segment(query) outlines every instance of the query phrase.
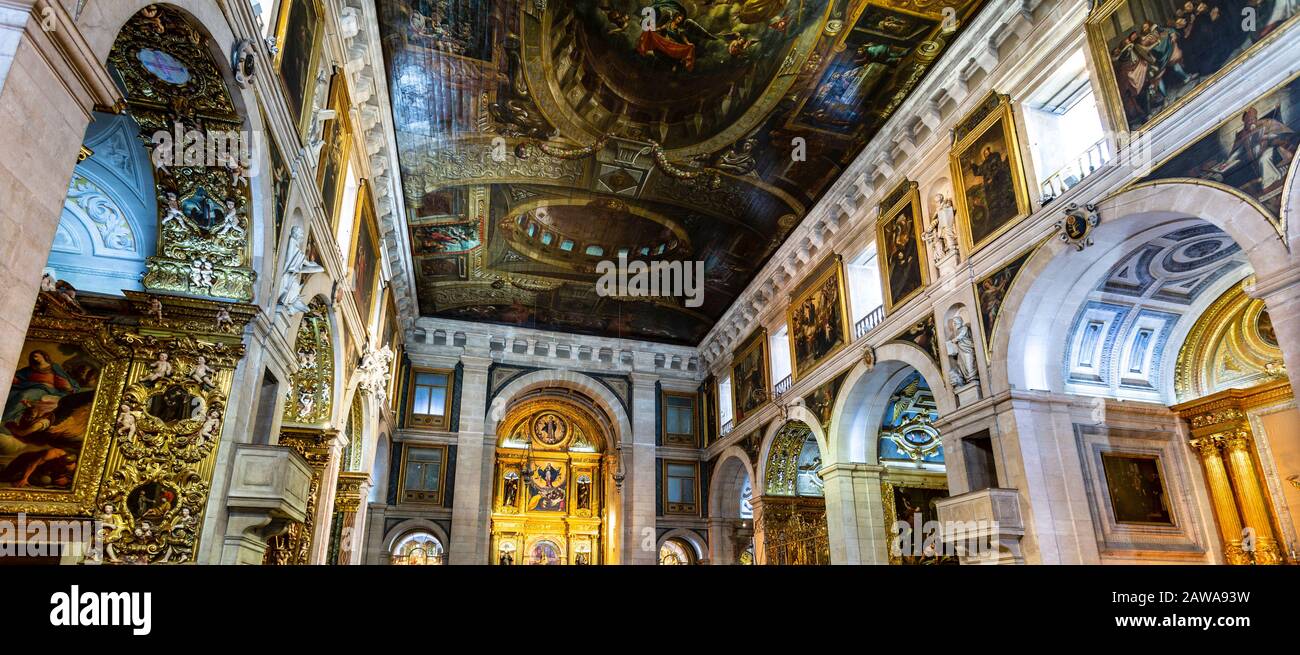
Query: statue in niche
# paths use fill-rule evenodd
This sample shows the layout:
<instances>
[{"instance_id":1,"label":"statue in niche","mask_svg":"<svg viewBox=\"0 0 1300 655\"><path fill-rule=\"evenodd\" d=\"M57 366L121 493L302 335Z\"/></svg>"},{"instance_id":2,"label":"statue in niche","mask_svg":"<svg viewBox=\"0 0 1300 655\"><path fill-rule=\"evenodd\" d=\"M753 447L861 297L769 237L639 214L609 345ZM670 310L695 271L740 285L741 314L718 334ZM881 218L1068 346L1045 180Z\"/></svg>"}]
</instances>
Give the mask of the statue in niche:
<instances>
[{"instance_id":1,"label":"statue in niche","mask_svg":"<svg viewBox=\"0 0 1300 655\"><path fill-rule=\"evenodd\" d=\"M503 506L510 507L516 506L518 497L519 483L519 476L512 471L506 474L503 486L502 502Z\"/></svg>"},{"instance_id":2,"label":"statue in niche","mask_svg":"<svg viewBox=\"0 0 1300 655\"><path fill-rule=\"evenodd\" d=\"M958 244L955 229L955 212L951 198L947 197L944 193L940 192L933 195L934 208L931 213L932 217L923 235L928 247L936 259L942 259L950 254L958 252Z\"/></svg>"},{"instance_id":3,"label":"statue in niche","mask_svg":"<svg viewBox=\"0 0 1300 655\"><path fill-rule=\"evenodd\" d=\"M949 372L950 380L955 388L979 381L971 326L959 315L951 317L949 324L949 338L947 342L947 352L950 363Z\"/></svg>"},{"instance_id":4,"label":"statue in niche","mask_svg":"<svg viewBox=\"0 0 1300 655\"><path fill-rule=\"evenodd\" d=\"M284 311L290 315L308 312L308 307L303 297L304 275L325 271L323 267L307 258L304 230L301 225L295 225L291 230L287 246L285 261L282 267L280 289L277 298L277 311Z\"/></svg>"},{"instance_id":5,"label":"statue in niche","mask_svg":"<svg viewBox=\"0 0 1300 655\"><path fill-rule=\"evenodd\" d=\"M577 490L577 509L591 509L591 480L585 477L578 479Z\"/></svg>"},{"instance_id":6,"label":"statue in niche","mask_svg":"<svg viewBox=\"0 0 1300 655\"><path fill-rule=\"evenodd\" d=\"M502 552L499 558L499 564L504 566L513 565L514 561L513 554L509 551L502 551Z\"/></svg>"}]
</instances>

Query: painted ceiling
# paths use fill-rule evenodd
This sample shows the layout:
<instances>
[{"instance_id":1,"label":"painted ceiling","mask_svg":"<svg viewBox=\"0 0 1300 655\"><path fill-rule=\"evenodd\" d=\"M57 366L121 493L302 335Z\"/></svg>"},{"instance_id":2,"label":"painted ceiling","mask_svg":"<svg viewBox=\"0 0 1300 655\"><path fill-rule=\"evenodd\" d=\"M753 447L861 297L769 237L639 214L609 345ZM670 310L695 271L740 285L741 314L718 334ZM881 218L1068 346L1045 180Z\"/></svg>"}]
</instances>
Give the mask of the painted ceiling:
<instances>
[{"instance_id":1,"label":"painted ceiling","mask_svg":"<svg viewBox=\"0 0 1300 655\"><path fill-rule=\"evenodd\" d=\"M948 17L940 0L617 0L379 0L379 5L421 314L692 345L699 342L813 205L908 96L983 1L966 0ZM703 305L689 308L684 297L639 298L598 296L596 264L622 254L645 261L705 262Z\"/></svg>"}]
</instances>

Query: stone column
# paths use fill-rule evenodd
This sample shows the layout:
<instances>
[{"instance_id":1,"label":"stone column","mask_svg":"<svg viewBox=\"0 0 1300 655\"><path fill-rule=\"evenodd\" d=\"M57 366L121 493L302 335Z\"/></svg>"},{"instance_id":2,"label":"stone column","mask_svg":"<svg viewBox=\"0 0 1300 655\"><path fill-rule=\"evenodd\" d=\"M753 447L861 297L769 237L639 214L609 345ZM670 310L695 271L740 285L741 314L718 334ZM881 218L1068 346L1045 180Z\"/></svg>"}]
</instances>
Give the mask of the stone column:
<instances>
[{"instance_id":1,"label":"stone column","mask_svg":"<svg viewBox=\"0 0 1300 655\"><path fill-rule=\"evenodd\" d=\"M457 459L454 481L455 488L452 512L452 528L447 556L449 564L488 564L492 473L495 435L484 435L487 402L489 358L463 355L460 387Z\"/></svg>"},{"instance_id":2,"label":"stone column","mask_svg":"<svg viewBox=\"0 0 1300 655\"><path fill-rule=\"evenodd\" d=\"M1283 559L1279 545L1272 529L1272 517L1267 500L1262 491L1255 468L1250 445L1251 434L1248 428L1244 427L1223 436L1224 451L1238 506L1245 521L1245 527L1253 530L1255 540L1253 558L1255 564L1282 564Z\"/></svg>"},{"instance_id":3,"label":"stone column","mask_svg":"<svg viewBox=\"0 0 1300 655\"><path fill-rule=\"evenodd\" d=\"M1251 297L1262 299L1266 306L1287 370L1293 372L1300 371L1300 266L1294 265L1285 274L1257 280L1255 285L1246 289Z\"/></svg>"},{"instance_id":4,"label":"stone column","mask_svg":"<svg viewBox=\"0 0 1300 655\"><path fill-rule=\"evenodd\" d=\"M120 106L123 99L106 70L58 0L0 0L0 126L0 153L6 154L0 165L0 233L10 237L0 248L0 306L7 309L0 318L0 397L7 396L37 295L42 271L50 251L84 134L94 108Z\"/></svg>"},{"instance_id":5,"label":"stone column","mask_svg":"<svg viewBox=\"0 0 1300 655\"><path fill-rule=\"evenodd\" d=\"M1241 548L1241 524L1227 472L1220 451L1219 439L1211 437L1190 440L1191 447L1198 452L1203 465L1214 511L1218 524L1226 561L1230 564L1250 564L1250 559Z\"/></svg>"},{"instance_id":6,"label":"stone column","mask_svg":"<svg viewBox=\"0 0 1300 655\"><path fill-rule=\"evenodd\" d=\"M736 556L733 539L734 529L734 519L711 517L707 519L707 529L709 540L709 549L708 558L712 564L730 564L736 562Z\"/></svg>"},{"instance_id":7,"label":"stone column","mask_svg":"<svg viewBox=\"0 0 1300 655\"><path fill-rule=\"evenodd\" d=\"M888 526L884 525L884 515L881 493L881 466L862 463L836 463L823 468L820 473L825 484L825 494L831 564L888 564Z\"/></svg>"},{"instance_id":8,"label":"stone column","mask_svg":"<svg viewBox=\"0 0 1300 655\"><path fill-rule=\"evenodd\" d=\"M653 564L657 563L656 514L656 447L655 443L656 413L655 384L658 378L654 375L633 372L630 376L632 383L632 433L623 445L622 451L627 475L623 485L624 538L622 564Z\"/></svg>"}]
</instances>

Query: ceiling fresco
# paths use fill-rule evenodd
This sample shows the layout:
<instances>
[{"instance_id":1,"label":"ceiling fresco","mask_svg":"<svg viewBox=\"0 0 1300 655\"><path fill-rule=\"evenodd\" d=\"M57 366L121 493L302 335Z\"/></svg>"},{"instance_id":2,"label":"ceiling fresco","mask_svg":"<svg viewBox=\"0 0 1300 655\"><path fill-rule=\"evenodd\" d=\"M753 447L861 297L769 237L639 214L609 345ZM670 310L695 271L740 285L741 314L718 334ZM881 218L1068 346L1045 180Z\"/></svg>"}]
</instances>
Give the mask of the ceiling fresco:
<instances>
[{"instance_id":1,"label":"ceiling fresco","mask_svg":"<svg viewBox=\"0 0 1300 655\"><path fill-rule=\"evenodd\" d=\"M421 314L692 345L698 343L802 218L906 98L983 2L967 0L946 17L940 0L533 0L484 2L465 0L378 0ZM605 297L596 294L596 264L622 254L645 261L704 261L704 305L687 308L685 298Z\"/></svg>"}]
</instances>

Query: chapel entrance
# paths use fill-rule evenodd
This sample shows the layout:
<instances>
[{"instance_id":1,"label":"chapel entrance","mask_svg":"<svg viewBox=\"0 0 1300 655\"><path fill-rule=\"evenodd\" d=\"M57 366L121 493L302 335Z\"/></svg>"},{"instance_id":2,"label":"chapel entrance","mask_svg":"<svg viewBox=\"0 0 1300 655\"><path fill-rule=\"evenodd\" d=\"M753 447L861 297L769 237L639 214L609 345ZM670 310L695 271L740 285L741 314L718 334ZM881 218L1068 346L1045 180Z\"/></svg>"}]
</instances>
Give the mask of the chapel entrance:
<instances>
[{"instance_id":1,"label":"chapel entrance","mask_svg":"<svg viewBox=\"0 0 1300 655\"><path fill-rule=\"evenodd\" d=\"M603 534L606 501L607 473L617 469L605 460L609 427L602 412L580 394L566 391L539 394L516 403L502 422L495 455L492 527L492 554L494 564L578 565L601 564L605 559L602 554L607 542Z\"/></svg>"}]
</instances>

